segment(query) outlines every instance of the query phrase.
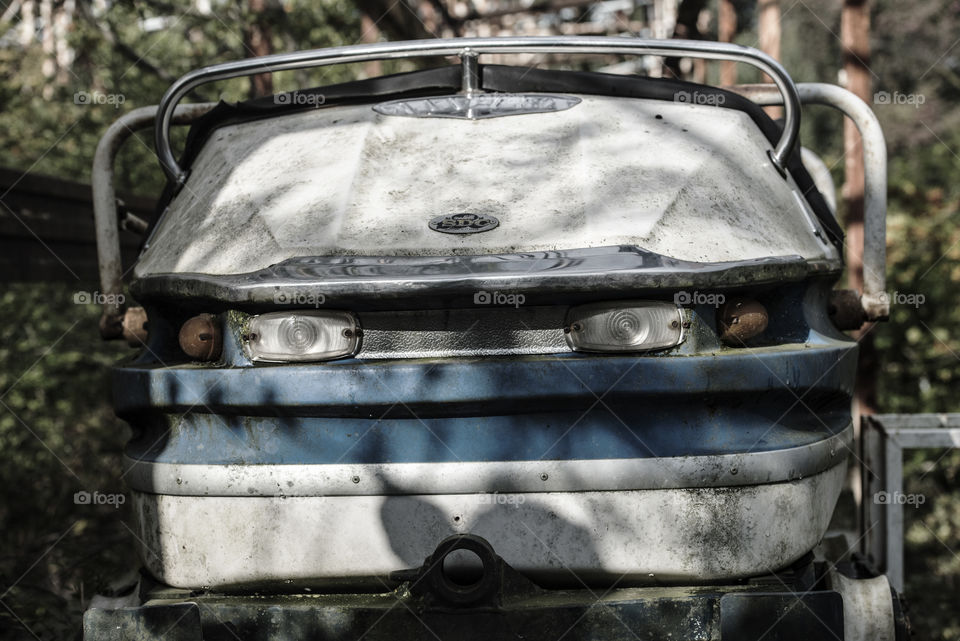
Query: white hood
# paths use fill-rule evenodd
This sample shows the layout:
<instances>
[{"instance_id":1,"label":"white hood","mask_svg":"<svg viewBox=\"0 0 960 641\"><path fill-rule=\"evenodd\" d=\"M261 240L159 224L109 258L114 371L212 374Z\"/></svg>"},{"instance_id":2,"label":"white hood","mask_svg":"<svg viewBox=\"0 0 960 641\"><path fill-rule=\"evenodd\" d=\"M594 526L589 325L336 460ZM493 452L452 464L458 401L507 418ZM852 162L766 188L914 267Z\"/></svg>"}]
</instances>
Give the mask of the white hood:
<instances>
[{"instance_id":1,"label":"white hood","mask_svg":"<svg viewBox=\"0 0 960 641\"><path fill-rule=\"evenodd\" d=\"M639 99L581 96L582 103L563 111L475 120L383 116L369 105L334 107L223 127L214 132L194 162L189 180L170 205L136 268L136 275L195 272L221 275L254 271L296 256L368 256L473 255L631 245L683 260L717 262L790 255L811 259L836 258L836 250L813 233L820 228L791 178L783 179L768 160L769 143L745 113L717 107ZM496 217L501 223L494 230L469 234L441 234L427 226L432 218L453 213L473 213Z\"/></svg>"}]
</instances>

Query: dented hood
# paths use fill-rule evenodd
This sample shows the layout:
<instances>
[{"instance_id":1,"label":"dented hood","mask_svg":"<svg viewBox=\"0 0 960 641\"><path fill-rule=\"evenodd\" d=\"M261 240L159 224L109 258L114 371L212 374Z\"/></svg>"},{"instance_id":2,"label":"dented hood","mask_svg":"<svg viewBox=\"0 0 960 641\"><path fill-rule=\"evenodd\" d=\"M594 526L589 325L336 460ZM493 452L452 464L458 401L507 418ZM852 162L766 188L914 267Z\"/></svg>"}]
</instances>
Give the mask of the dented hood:
<instances>
[{"instance_id":1,"label":"dented hood","mask_svg":"<svg viewBox=\"0 0 960 641\"><path fill-rule=\"evenodd\" d=\"M437 256L501 254L629 245L686 261L721 262L790 255L816 261L838 258L791 177L781 177L768 158L769 143L746 113L707 105L584 95L576 105L561 111L481 119L423 118L380 114L370 104L333 107L221 127L213 133L194 161L189 181L170 204L136 267L136 275L191 273L218 275L252 272L299 256ZM428 226L432 219L462 212L497 218L499 225L481 233L442 234Z\"/></svg>"}]
</instances>

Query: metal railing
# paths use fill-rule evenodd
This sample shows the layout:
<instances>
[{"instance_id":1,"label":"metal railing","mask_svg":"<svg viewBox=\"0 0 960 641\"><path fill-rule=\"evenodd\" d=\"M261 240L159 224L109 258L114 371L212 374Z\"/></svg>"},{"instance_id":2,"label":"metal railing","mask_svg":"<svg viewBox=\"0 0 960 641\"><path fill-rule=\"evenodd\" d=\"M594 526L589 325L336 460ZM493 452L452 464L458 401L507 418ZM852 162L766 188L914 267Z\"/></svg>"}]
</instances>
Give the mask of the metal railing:
<instances>
[{"instance_id":1,"label":"metal railing","mask_svg":"<svg viewBox=\"0 0 960 641\"><path fill-rule=\"evenodd\" d=\"M122 318L125 307L123 303L123 271L114 175L114 164L117 154L125 141L137 131L154 126L158 105L137 108L116 120L103 135L96 148L91 178L101 292L105 301L100 325L103 338L118 338L122 336ZM178 106L170 119L173 124L190 124L214 107L215 103L197 103Z\"/></svg>"},{"instance_id":2,"label":"metal railing","mask_svg":"<svg viewBox=\"0 0 960 641\"><path fill-rule=\"evenodd\" d=\"M861 302L867 320L885 320L889 315L890 300L886 290L886 221L887 199L887 156L884 135L878 119L869 106L853 93L839 86L821 83L800 83L797 87L801 103L805 105L816 104L832 107L851 119L861 135L864 165L864 203L863 290ZM730 88L760 105L782 105L779 93L768 85L744 85Z\"/></svg>"},{"instance_id":3,"label":"metal railing","mask_svg":"<svg viewBox=\"0 0 960 641\"><path fill-rule=\"evenodd\" d=\"M960 414L890 414L864 416L861 422L861 441L862 453L861 540L862 552L873 560L878 569L886 573L892 586L899 592L904 588L904 522L903 463L903 450L908 449L935 448L960 448Z\"/></svg>"}]
</instances>

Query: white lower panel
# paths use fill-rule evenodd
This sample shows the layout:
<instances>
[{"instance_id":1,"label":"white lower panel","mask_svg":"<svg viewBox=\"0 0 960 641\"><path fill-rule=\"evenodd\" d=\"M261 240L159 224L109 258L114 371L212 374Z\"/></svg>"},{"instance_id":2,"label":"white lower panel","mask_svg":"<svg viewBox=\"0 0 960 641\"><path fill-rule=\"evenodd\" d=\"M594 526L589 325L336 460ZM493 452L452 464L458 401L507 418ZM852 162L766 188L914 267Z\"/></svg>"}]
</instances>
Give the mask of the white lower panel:
<instances>
[{"instance_id":1,"label":"white lower panel","mask_svg":"<svg viewBox=\"0 0 960 641\"><path fill-rule=\"evenodd\" d=\"M894 641L896 636L895 618L890 584L887 577L883 575L868 579L851 579L842 575L834 568L829 575L831 587L842 594L844 618L844 641Z\"/></svg>"},{"instance_id":2,"label":"white lower panel","mask_svg":"<svg viewBox=\"0 0 960 641\"><path fill-rule=\"evenodd\" d=\"M472 533L486 538L509 564L541 583L582 587L580 582L647 581L698 583L763 574L791 563L816 545L826 529L843 481L845 467L842 463L822 473L796 481L763 485L697 489L493 494L301 497L197 497L134 493L144 564L158 579L177 587L251 586L287 580L319 584L330 583L383 586L376 579L397 570L419 567L442 539L454 533Z\"/></svg>"}]
</instances>

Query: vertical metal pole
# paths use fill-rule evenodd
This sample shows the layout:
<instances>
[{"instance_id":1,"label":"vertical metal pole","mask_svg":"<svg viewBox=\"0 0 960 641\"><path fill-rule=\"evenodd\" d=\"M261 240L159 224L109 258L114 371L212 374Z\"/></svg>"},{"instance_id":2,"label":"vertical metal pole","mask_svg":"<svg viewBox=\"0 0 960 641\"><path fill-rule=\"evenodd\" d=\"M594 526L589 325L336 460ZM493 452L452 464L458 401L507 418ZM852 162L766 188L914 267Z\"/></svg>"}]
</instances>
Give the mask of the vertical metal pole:
<instances>
[{"instance_id":1,"label":"vertical metal pole","mask_svg":"<svg viewBox=\"0 0 960 641\"><path fill-rule=\"evenodd\" d=\"M884 488L886 492L886 573L893 588L899 592L903 592L904 576L904 546L903 542L904 530L904 507L898 500L902 493L903 487L903 472L902 449L899 443L887 434L884 440L885 452Z\"/></svg>"},{"instance_id":2,"label":"vertical metal pole","mask_svg":"<svg viewBox=\"0 0 960 641\"><path fill-rule=\"evenodd\" d=\"M884 477L885 462L883 444L885 437L882 426L875 417L866 416L861 418L861 478L860 517L859 529L861 544L861 552L881 571L886 571L886 514L883 505L875 500L877 493L884 490L885 476Z\"/></svg>"},{"instance_id":3,"label":"vertical metal pole","mask_svg":"<svg viewBox=\"0 0 960 641\"><path fill-rule=\"evenodd\" d=\"M478 62L478 53L466 47L459 55L461 62L462 92L468 95L478 92L480 87L479 69Z\"/></svg>"}]
</instances>

